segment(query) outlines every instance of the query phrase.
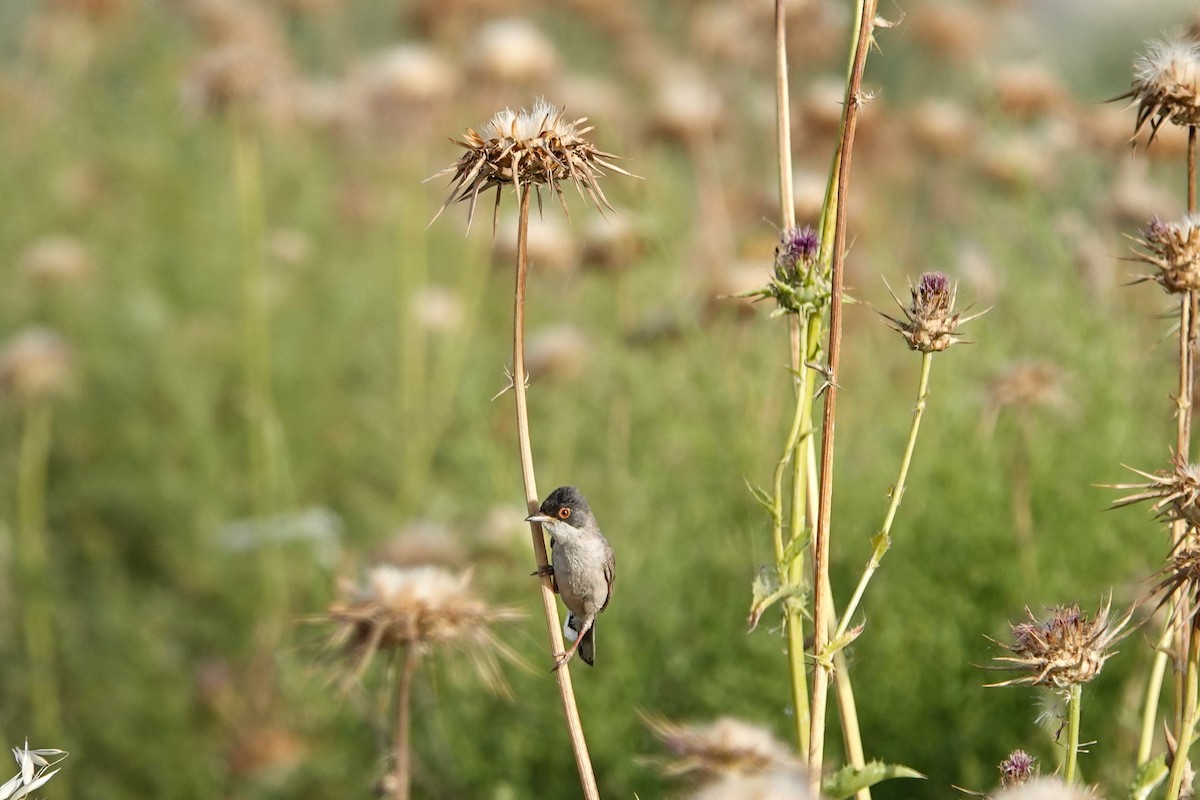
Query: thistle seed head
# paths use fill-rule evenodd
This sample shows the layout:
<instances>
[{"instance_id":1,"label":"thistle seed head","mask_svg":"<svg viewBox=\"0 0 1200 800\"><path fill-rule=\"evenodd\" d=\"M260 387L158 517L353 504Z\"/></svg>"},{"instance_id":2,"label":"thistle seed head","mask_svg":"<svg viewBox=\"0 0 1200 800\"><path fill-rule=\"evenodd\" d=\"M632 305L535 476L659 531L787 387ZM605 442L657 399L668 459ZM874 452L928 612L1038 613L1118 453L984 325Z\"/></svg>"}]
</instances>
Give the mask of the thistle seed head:
<instances>
[{"instance_id":1,"label":"thistle seed head","mask_svg":"<svg viewBox=\"0 0 1200 800\"><path fill-rule=\"evenodd\" d=\"M452 203L470 199L469 225L480 193L495 187L498 210L501 187L512 185L523 190L532 187L539 192L546 185L563 201L561 183L571 182L600 209L612 209L597 180L608 170L626 175L631 175L611 162L616 156L600 150L585 137L593 128L585 125L586 118L568 120L562 110L540 98L530 110L513 111L507 108L497 114L478 132L468 128L462 140L451 140L466 150L457 162L436 175L451 175L451 191L439 214Z\"/></svg>"},{"instance_id":2,"label":"thistle seed head","mask_svg":"<svg viewBox=\"0 0 1200 800\"><path fill-rule=\"evenodd\" d=\"M992 796L992 800L1098 800L1098 796L1091 788L1075 785L1068 785L1058 778L1039 778L1007 788Z\"/></svg>"},{"instance_id":3,"label":"thistle seed head","mask_svg":"<svg viewBox=\"0 0 1200 800\"><path fill-rule=\"evenodd\" d=\"M904 338L910 349L926 353L943 351L959 341L959 326L979 316L978 314L965 318L955 309L956 287L943 272L928 272L921 275L915 287L910 285L911 303L906 307L892 294L904 315L903 320L884 315L891 323L893 328Z\"/></svg>"},{"instance_id":4,"label":"thistle seed head","mask_svg":"<svg viewBox=\"0 0 1200 800\"><path fill-rule=\"evenodd\" d=\"M1158 268L1155 274L1144 276L1141 280L1156 280L1168 293L1183 293L1200 289L1200 217L1188 216L1177 222L1166 222L1156 217L1150 223L1140 239L1133 239L1142 249L1134 251L1138 260Z\"/></svg>"},{"instance_id":5,"label":"thistle seed head","mask_svg":"<svg viewBox=\"0 0 1200 800\"><path fill-rule=\"evenodd\" d=\"M9 393L23 400L34 400L60 395L70 386L72 378L73 353L71 349L57 333L44 328L31 328L21 333L0 352L0 393Z\"/></svg>"},{"instance_id":6,"label":"thistle seed head","mask_svg":"<svg viewBox=\"0 0 1200 800\"><path fill-rule=\"evenodd\" d=\"M1133 64L1134 77L1131 91L1129 95L1137 106L1135 138L1148 123L1152 139L1160 126L1168 120L1179 126L1195 126L1200 124L1200 43L1190 37L1177 37L1163 40L1155 40L1148 43L1147 52L1137 57Z\"/></svg>"},{"instance_id":7,"label":"thistle seed head","mask_svg":"<svg viewBox=\"0 0 1200 800\"><path fill-rule=\"evenodd\" d=\"M691 725L651 719L648 723L652 731L662 742L673 758L664 768L665 773L672 776L695 773L711 776L724 775L757 775L776 769L792 769L800 765L795 755L766 729L731 717L722 717L709 725Z\"/></svg>"},{"instance_id":8,"label":"thistle seed head","mask_svg":"<svg viewBox=\"0 0 1200 800\"><path fill-rule=\"evenodd\" d=\"M343 583L341 595L328 609L327 618L336 626L331 644L357 660L357 666L351 677L358 678L376 652L405 647L433 647L452 645L466 650L485 679L499 679L495 654L509 656L510 652L489 629L493 623L515 619L520 615L512 609L492 607L477 597L470 588L471 572L454 573L435 566L404 568L388 565L372 567L361 583Z\"/></svg>"},{"instance_id":9,"label":"thistle seed head","mask_svg":"<svg viewBox=\"0 0 1200 800\"><path fill-rule=\"evenodd\" d=\"M1131 470L1149 480L1145 483L1135 484L1115 484L1108 488L1135 489L1135 493L1115 500L1111 507L1118 508L1153 499L1151 510L1161 518L1170 521L1183 520L1193 526L1200 526L1200 464L1190 464L1178 454L1172 454L1172 470L1150 473L1139 470Z\"/></svg>"},{"instance_id":10,"label":"thistle seed head","mask_svg":"<svg viewBox=\"0 0 1200 800\"><path fill-rule=\"evenodd\" d=\"M1001 776L1000 781L1001 788L1005 789L1020 785L1029 781L1035 775L1036 759L1019 749L1012 752L999 766Z\"/></svg>"},{"instance_id":11,"label":"thistle seed head","mask_svg":"<svg viewBox=\"0 0 1200 800\"><path fill-rule=\"evenodd\" d=\"M1130 613L1115 622L1110 616L1110 599L1098 611L1094 618L1090 619L1080 611L1078 604L1056 607L1048 619L1039 622L1028 609L1029 621L1011 625L1014 644L1005 646L1012 656L998 656L995 660L1002 663L996 669L1021 671L1026 674L989 686L1034 685L1064 689L1091 681L1101 670L1105 662L1112 654L1108 650L1109 646L1119 639L1130 618Z\"/></svg>"},{"instance_id":12,"label":"thistle seed head","mask_svg":"<svg viewBox=\"0 0 1200 800\"><path fill-rule=\"evenodd\" d=\"M1186 596L1191 602L1177 604L1171 607L1171 612L1175 617L1174 621L1179 624L1197 625L1200 608L1197 603L1200 599L1200 531L1190 525L1185 534L1174 546L1167 564L1160 572L1161 578L1148 595L1148 598L1159 597L1159 606L1167 605L1169 600L1178 594ZM1181 612L1185 606L1188 610L1188 616L1184 617Z\"/></svg>"}]
</instances>

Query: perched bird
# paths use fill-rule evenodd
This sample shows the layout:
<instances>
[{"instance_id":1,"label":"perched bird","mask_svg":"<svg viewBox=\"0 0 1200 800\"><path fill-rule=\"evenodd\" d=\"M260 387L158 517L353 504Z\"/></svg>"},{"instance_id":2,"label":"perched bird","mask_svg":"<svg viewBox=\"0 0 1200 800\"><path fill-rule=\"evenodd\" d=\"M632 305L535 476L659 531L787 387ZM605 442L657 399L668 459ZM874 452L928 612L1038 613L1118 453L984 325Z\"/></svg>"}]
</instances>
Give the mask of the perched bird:
<instances>
[{"instance_id":1,"label":"perched bird","mask_svg":"<svg viewBox=\"0 0 1200 800\"><path fill-rule=\"evenodd\" d=\"M563 486L553 491L540 506L539 513L528 517L526 521L540 523L551 536L551 564L538 570L535 575L552 577L555 588L569 612L563 633L574 642L565 652L555 654L555 671L565 665L577 652L588 665L594 664L594 628L596 615L607 607L615 578L615 558L611 547L601 532L585 499L575 486Z\"/></svg>"}]
</instances>

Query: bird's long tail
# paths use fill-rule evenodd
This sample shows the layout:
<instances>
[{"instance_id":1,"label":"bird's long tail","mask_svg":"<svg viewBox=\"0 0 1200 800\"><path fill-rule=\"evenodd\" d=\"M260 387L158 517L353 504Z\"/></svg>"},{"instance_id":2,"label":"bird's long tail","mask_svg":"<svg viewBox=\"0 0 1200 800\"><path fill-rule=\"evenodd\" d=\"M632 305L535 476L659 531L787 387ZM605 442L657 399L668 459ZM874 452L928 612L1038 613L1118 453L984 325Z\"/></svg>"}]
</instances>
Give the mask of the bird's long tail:
<instances>
[{"instance_id":1,"label":"bird's long tail","mask_svg":"<svg viewBox=\"0 0 1200 800\"><path fill-rule=\"evenodd\" d=\"M594 664L594 658L595 646L594 639L596 624L595 620L580 643L577 652L581 659L590 666ZM573 643L578 637L578 628L582 625L574 613L569 613L564 628L564 635Z\"/></svg>"}]
</instances>

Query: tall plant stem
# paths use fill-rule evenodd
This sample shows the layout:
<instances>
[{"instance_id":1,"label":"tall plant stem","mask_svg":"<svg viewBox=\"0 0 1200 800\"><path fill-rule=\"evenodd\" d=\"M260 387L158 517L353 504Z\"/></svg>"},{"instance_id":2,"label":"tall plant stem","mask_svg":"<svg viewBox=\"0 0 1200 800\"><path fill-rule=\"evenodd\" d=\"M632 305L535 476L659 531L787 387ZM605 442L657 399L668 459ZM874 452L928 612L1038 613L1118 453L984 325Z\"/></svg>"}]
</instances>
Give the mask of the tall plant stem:
<instances>
[{"instance_id":1,"label":"tall plant stem","mask_svg":"<svg viewBox=\"0 0 1200 800\"><path fill-rule=\"evenodd\" d=\"M62 736L54 625L50 590L49 561L45 511L47 468L51 439L52 408L47 398L35 397L26 399L18 465L18 578L14 583L24 599L23 630L29 669L30 717L37 735L51 740Z\"/></svg>"},{"instance_id":2,"label":"tall plant stem","mask_svg":"<svg viewBox=\"0 0 1200 800\"><path fill-rule=\"evenodd\" d=\"M795 212L791 149L789 85L786 46L786 0L775 0L775 31L776 101L778 160L782 224L785 230L795 226Z\"/></svg>"},{"instance_id":3,"label":"tall plant stem","mask_svg":"<svg viewBox=\"0 0 1200 800\"><path fill-rule=\"evenodd\" d=\"M1166 800L1179 800L1183 777L1189 762L1188 756L1195 734L1197 707L1197 673L1200 666L1200 638L1195 627L1190 624L1178 626L1184 629L1184 635L1188 642L1188 654L1186 666L1182 707L1184 711L1181 723L1177 729L1176 748L1169 775Z\"/></svg>"},{"instance_id":4,"label":"tall plant stem","mask_svg":"<svg viewBox=\"0 0 1200 800\"><path fill-rule=\"evenodd\" d=\"M820 494L814 544L814 653L816 657L812 690L809 770L814 792L819 791L823 764L825 714L831 665L824 656L830 608L824 591L829 581L829 549L838 371L840 366L846 225L845 206L852 149L862 98L860 94L866 56L875 17L875 0L862 0L858 9L858 33L854 58L848 83L839 151L834 239L831 266L831 308L828 361L829 383L825 396L822 420L822 445L819 476Z\"/></svg>"},{"instance_id":5,"label":"tall plant stem","mask_svg":"<svg viewBox=\"0 0 1200 800\"><path fill-rule=\"evenodd\" d=\"M873 551L869 561L834 633L835 640L843 636L847 631L867 586L891 544L890 532L905 491L907 476L910 468L921 423L927 404L929 382L933 353L927 352L922 354L922 360L915 407L908 437L897 478L891 493L891 497L882 526L873 540Z\"/></svg>"},{"instance_id":6,"label":"tall plant stem","mask_svg":"<svg viewBox=\"0 0 1200 800\"><path fill-rule=\"evenodd\" d=\"M531 445L526 392L526 370L524 360L524 317L528 263L527 254L530 195L529 187L517 185L520 196L513 329L513 379L521 468L528 513L534 515L539 507ZM584 796L588 800L598 800L599 794L574 694L569 668L565 665L554 671ZM554 653L562 652L564 648L557 606L550 577L542 577L539 585L548 635ZM536 564L539 569L549 566L544 536L540 524L530 522L531 535Z\"/></svg>"},{"instance_id":7,"label":"tall plant stem","mask_svg":"<svg viewBox=\"0 0 1200 800\"><path fill-rule=\"evenodd\" d=\"M400 208L396 270L397 333L397 449L400 454L396 465L397 507L403 514L421 497L428 471L429 427L423 420L422 405L428 401L426 360L428 349L428 338L415 319L414 294L426 280L427 266L426 244L415 208L409 208L402 200Z\"/></svg>"},{"instance_id":8,"label":"tall plant stem","mask_svg":"<svg viewBox=\"0 0 1200 800\"><path fill-rule=\"evenodd\" d=\"M419 648L411 643L405 649L404 662L401 669L397 692L396 726L394 756L394 800L409 800L411 789L411 693L413 680L420 656Z\"/></svg>"},{"instance_id":9,"label":"tall plant stem","mask_svg":"<svg viewBox=\"0 0 1200 800\"><path fill-rule=\"evenodd\" d=\"M234 178L241 249L241 272L242 352L250 478L254 515L262 528L261 588L267 609L268 627L280 626L286 603L286 582L283 574L281 544L266 525L278 512L280 474L274 428L275 416L271 385L269 320L266 299L266 278L263 251L264 214L260 148L256 133L236 108L230 117L233 144Z\"/></svg>"},{"instance_id":10,"label":"tall plant stem","mask_svg":"<svg viewBox=\"0 0 1200 800\"><path fill-rule=\"evenodd\" d=\"M1140 766L1151 757L1159 699L1168 660L1168 649L1172 638L1173 626L1169 612L1156 648L1154 661L1145 694L1136 763Z\"/></svg>"},{"instance_id":11,"label":"tall plant stem","mask_svg":"<svg viewBox=\"0 0 1200 800\"><path fill-rule=\"evenodd\" d=\"M1069 786L1076 781L1077 760L1079 751L1082 684L1074 683L1069 690L1067 736L1064 775L1064 782Z\"/></svg>"}]
</instances>

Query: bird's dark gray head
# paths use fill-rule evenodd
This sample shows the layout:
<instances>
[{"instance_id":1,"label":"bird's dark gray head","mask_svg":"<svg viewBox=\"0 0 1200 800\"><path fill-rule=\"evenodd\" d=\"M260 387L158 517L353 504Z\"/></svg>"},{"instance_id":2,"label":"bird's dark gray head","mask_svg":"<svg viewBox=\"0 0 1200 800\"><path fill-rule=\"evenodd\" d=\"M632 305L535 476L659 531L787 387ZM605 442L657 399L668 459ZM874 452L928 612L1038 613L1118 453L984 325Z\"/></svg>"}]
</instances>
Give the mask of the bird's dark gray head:
<instances>
[{"instance_id":1,"label":"bird's dark gray head","mask_svg":"<svg viewBox=\"0 0 1200 800\"><path fill-rule=\"evenodd\" d=\"M576 528L585 528L590 521L594 524L594 518L587 502L579 490L572 486L565 486L555 489L540 506L539 512L546 516L566 523Z\"/></svg>"}]
</instances>

